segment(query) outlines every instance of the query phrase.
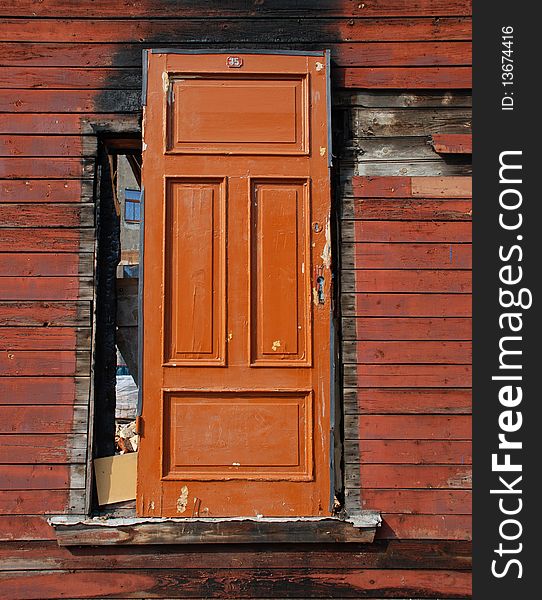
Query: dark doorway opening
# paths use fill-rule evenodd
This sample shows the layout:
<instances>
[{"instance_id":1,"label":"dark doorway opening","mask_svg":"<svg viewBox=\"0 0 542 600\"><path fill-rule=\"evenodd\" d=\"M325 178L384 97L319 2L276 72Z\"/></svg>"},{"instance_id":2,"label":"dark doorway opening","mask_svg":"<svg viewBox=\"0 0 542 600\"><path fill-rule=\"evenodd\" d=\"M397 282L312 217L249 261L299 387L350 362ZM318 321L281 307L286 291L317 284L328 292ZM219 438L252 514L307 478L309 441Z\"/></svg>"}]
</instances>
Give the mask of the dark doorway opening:
<instances>
[{"instance_id":1,"label":"dark doorway opening","mask_svg":"<svg viewBox=\"0 0 542 600\"><path fill-rule=\"evenodd\" d=\"M104 134L99 137L95 193L97 230L96 235L95 321L94 354L94 394L92 444L92 460L121 454L137 452L138 440L136 425L138 394L138 308L141 178L141 136L136 134L122 137ZM108 515L117 508L131 510L131 503L106 506ZM96 482L94 478L92 507L95 511L99 505Z\"/></svg>"}]
</instances>

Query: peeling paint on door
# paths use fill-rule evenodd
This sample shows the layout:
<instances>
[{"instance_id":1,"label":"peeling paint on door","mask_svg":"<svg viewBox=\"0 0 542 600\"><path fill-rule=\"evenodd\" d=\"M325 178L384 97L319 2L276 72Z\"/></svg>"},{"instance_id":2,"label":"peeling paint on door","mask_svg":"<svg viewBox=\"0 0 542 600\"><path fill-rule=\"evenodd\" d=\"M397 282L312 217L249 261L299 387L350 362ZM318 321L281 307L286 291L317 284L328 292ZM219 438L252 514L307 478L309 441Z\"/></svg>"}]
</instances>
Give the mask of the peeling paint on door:
<instances>
[{"instance_id":1,"label":"peeling paint on door","mask_svg":"<svg viewBox=\"0 0 542 600\"><path fill-rule=\"evenodd\" d=\"M181 489L179 497L178 497L176 505L178 513L184 513L186 510L188 502L188 495L189 491L187 486L183 486Z\"/></svg>"}]
</instances>

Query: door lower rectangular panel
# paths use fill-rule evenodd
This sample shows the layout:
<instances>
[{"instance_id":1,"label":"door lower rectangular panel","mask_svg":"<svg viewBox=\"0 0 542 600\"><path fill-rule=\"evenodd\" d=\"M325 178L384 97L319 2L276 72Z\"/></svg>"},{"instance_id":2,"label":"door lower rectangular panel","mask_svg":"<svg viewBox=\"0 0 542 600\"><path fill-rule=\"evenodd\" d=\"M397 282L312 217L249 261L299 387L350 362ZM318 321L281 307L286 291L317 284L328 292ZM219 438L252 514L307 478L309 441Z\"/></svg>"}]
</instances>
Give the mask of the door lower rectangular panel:
<instances>
[{"instance_id":1,"label":"door lower rectangular panel","mask_svg":"<svg viewBox=\"0 0 542 600\"><path fill-rule=\"evenodd\" d=\"M192 392L180 391L164 393L163 478L177 480L219 480L238 479L261 480L310 480L312 476L312 391L217 392L213 391L202 391Z\"/></svg>"}]
</instances>

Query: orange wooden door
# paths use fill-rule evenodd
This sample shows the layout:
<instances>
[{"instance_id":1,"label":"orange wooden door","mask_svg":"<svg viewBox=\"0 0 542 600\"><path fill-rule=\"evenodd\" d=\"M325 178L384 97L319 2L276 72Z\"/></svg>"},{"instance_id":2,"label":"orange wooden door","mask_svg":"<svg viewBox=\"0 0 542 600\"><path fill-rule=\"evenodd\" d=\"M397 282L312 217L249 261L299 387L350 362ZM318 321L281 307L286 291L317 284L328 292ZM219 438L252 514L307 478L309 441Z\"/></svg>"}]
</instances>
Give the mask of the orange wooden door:
<instances>
[{"instance_id":1,"label":"orange wooden door","mask_svg":"<svg viewBox=\"0 0 542 600\"><path fill-rule=\"evenodd\" d=\"M143 182L145 190L144 222L143 371L143 431L139 455L137 500L138 514L146 516L302 516L330 514L330 297L329 188L326 55L214 54L149 53L144 132Z\"/></svg>"}]
</instances>

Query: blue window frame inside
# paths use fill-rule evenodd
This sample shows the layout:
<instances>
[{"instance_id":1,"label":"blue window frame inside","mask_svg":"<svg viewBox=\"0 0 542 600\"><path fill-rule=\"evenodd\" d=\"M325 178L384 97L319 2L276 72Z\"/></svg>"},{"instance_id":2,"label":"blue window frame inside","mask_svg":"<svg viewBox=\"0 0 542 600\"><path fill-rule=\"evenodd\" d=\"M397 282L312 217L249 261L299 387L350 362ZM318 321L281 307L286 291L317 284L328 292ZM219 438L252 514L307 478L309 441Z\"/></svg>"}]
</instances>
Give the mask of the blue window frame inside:
<instances>
[{"instance_id":1,"label":"blue window frame inside","mask_svg":"<svg viewBox=\"0 0 542 600\"><path fill-rule=\"evenodd\" d=\"M125 222L140 223L140 199L141 193L139 190L125 189Z\"/></svg>"}]
</instances>

